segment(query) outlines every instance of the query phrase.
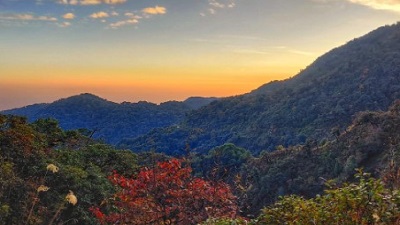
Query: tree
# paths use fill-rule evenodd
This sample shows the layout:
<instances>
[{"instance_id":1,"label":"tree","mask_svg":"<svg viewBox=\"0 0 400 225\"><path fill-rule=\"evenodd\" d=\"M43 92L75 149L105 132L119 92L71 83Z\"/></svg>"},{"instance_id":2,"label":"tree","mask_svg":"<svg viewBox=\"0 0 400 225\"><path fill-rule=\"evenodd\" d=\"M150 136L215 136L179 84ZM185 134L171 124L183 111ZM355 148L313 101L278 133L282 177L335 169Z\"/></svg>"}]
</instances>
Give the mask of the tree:
<instances>
[{"instance_id":1,"label":"tree","mask_svg":"<svg viewBox=\"0 0 400 225\"><path fill-rule=\"evenodd\" d=\"M212 217L221 217L234 218L237 212L236 197L232 194L228 185L222 182L209 182L191 175L192 171L190 167L184 164L182 160L174 159L157 163L154 168L142 168L135 178L127 178L115 172L110 178L113 183L120 188L115 196L110 208L117 209L106 214L99 207L92 207L91 209L99 221L104 224L115 224L113 223L125 224L196 224Z\"/></svg>"},{"instance_id":2,"label":"tree","mask_svg":"<svg viewBox=\"0 0 400 225\"><path fill-rule=\"evenodd\" d=\"M309 199L293 195L284 197L273 205L269 206L265 208L255 224L260 225L266 224L271 225L290 224L288 225L303 224L335 224L358 225L396 225L400 224L400 195L398 190L391 190L385 187L382 181L371 178L369 174L364 173L360 170L355 177L360 180L357 183L345 184L342 187L325 190L325 195ZM328 182L328 187L336 186L336 183Z\"/></svg>"}]
</instances>

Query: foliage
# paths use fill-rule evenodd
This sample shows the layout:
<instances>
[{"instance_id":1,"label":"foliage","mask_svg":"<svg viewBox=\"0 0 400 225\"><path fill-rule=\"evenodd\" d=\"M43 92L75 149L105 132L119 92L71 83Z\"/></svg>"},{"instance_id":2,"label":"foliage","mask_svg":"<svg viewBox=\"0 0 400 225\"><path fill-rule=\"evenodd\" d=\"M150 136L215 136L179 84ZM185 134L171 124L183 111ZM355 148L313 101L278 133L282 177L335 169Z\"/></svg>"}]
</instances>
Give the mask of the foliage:
<instances>
[{"instance_id":1,"label":"foliage","mask_svg":"<svg viewBox=\"0 0 400 225\"><path fill-rule=\"evenodd\" d=\"M264 152L257 157L250 157L246 163L242 165L239 174L242 181L245 191L243 195L236 194L241 198L240 204L244 216L254 218L264 206L272 204L278 200L280 196L295 194L307 198L311 198L318 194L322 194L324 189L324 180L334 179L339 183L353 180L355 168L365 168L365 172L370 172L376 177L381 177L387 185L399 188L400 172L399 166L400 158L400 115L400 102L396 101L387 112L363 112L354 117L353 122L346 130L342 131L336 139L331 141L323 141L309 140L303 145L289 147L273 152Z\"/></svg>"},{"instance_id":2,"label":"foliage","mask_svg":"<svg viewBox=\"0 0 400 225\"><path fill-rule=\"evenodd\" d=\"M111 202L112 206L116 211L110 210L109 214L105 214L97 207L92 208L93 212L102 223L113 224L117 223L126 224L196 224L207 219L209 217L227 217L231 218L236 216L237 208L234 195L231 192L229 186L221 182L214 182L206 181L200 178L192 177L190 166L185 166L183 160L171 159L170 161L160 162L153 168L144 168L133 178L128 178L115 173L109 178L121 189L114 195L115 201Z\"/></svg>"},{"instance_id":3,"label":"foliage","mask_svg":"<svg viewBox=\"0 0 400 225\"><path fill-rule=\"evenodd\" d=\"M246 225L250 224L249 221L246 220L241 218L237 219L223 218L211 218L200 224L201 225Z\"/></svg>"},{"instance_id":4,"label":"foliage","mask_svg":"<svg viewBox=\"0 0 400 225\"><path fill-rule=\"evenodd\" d=\"M304 198L296 196L288 196L284 197L275 204L264 209L256 224L280 225L285 224L291 225L300 224L346 224L350 225L377 224L394 225L400 223L400 194L399 190L392 190L385 188L381 181L369 177L369 175L360 171L355 177L359 179L359 183L346 184L342 187L334 189L327 190L323 196L317 196L316 198L305 200Z\"/></svg>"},{"instance_id":5,"label":"foliage","mask_svg":"<svg viewBox=\"0 0 400 225\"><path fill-rule=\"evenodd\" d=\"M109 146L98 143L75 131L63 131L55 120L49 119L42 119L30 124L23 117L0 115L0 224L27 224L31 225L44 224L97 224L88 207L99 203L99 199L103 199L115 191L114 187L107 177L115 170L122 174L128 173L133 174L137 172L137 166L136 155L129 151L116 150ZM67 192L69 202L75 202L74 197L78 200L76 206L65 201Z\"/></svg>"},{"instance_id":6,"label":"foliage","mask_svg":"<svg viewBox=\"0 0 400 225\"><path fill-rule=\"evenodd\" d=\"M251 153L247 150L228 143L210 150L207 154L199 154L194 156L191 160L192 166L196 174L202 177L206 177L213 180L222 180L225 182L233 181L233 178L240 172L241 168L251 157Z\"/></svg>"}]
</instances>

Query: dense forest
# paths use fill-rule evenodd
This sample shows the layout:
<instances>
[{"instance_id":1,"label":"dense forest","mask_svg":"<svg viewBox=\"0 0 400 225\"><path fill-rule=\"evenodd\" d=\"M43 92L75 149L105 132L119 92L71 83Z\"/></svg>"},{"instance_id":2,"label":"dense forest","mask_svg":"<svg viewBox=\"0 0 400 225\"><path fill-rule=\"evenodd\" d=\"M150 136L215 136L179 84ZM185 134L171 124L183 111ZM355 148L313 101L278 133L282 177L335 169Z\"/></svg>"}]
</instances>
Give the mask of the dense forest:
<instances>
[{"instance_id":1,"label":"dense forest","mask_svg":"<svg viewBox=\"0 0 400 225\"><path fill-rule=\"evenodd\" d=\"M29 124L23 117L0 115L0 161L0 221L4 224L217 224L308 224L313 220L318 224L397 224L400 220L400 165L399 136L400 122L400 100L384 112L361 112L344 132L338 133L335 140L322 143L312 142L286 148L280 145L275 152L262 152L259 157L252 156L248 150L229 144L212 149L206 155L188 151L186 157L177 159L160 153L150 152L136 154L128 150L119 150L94 140L77 131L63 131L53 119L41 119Z\"/></svg>"}]
</instances>

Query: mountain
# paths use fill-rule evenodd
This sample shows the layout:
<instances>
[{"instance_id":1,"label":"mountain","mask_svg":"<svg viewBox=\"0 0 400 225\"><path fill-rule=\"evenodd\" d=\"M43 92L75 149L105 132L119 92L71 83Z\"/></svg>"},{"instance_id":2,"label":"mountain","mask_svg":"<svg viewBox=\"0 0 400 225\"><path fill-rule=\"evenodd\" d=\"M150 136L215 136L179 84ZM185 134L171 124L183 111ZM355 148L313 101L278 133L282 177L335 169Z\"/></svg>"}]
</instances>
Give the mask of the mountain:
<instances>
[{"instance_id":1,"label":"mountain","mask_svg":"<svg viewBox=\"0 0 400 225\"><path fill-rule=\"evenodd\" d=\"M334 134L344 129L351 121L353 115L360 111L373 110L386 110L391 103L400 97L400 22L394 25L381 27L360 38L355 39L340 47L334 49L320 57L305 69L291 79L269 83L248 94L216 101L197 110L190 112L179 125L156 129L145 135L134 138L125 139L119 144L135 151L144 151L152 149L162 152L182 155L189 145L193 151L203 152L228 142L247 149L256 154L264 150L272 151L279 145L288 146L304 143L308 140L334 139Z\"/></svg>"},{"instance_id":2,"label":"mountain","mask_svg":"<svg viewBox=\"0 0 400 225\"><path fill-rule=\"evenodd\" d=\"M62 129L76 129L85 128L94 132L93 137L102 139L109 143L114 144L118 143L122 138L139 136L148 132L154 128L160 127L164 127L176 124L184 118L185 114L194 109L197 109L217 99L215 98L203 98L197 97L192 99L190 98L183 102L171 101L159 104L159 105L143 101L135 103L124 102L120 104L115 103L91 94L86 93L59 100L49 104L38 104L10 110L3 111L4 114L9 114L26 116L30 121L34 121L40 118L54 118L58 120Z\"/></svg>"},{"instance_id":3,"label":"mountain","mask_svg":"<svg viewBox=\"0 0 400 225\"><path fill-rule=\"evenodd\" d=\"M212 97L207 98L201 97L190 97L184 101L182 102L185 103L189 108L194 109L198 109L206 105L207 105L216 100L218 100L218 98Z\"/></svg>"}]
</instances>

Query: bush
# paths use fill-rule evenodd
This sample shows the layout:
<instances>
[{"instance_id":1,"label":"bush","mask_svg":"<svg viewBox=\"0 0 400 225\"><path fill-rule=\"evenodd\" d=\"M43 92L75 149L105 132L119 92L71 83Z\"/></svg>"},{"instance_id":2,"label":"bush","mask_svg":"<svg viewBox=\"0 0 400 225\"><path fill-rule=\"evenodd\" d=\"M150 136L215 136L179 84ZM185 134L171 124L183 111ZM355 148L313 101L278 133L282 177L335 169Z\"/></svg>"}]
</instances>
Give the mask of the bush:
<instances>
[{"instance_id":1,"label":"bush","mask_svg":"<svg viewBox=\"0 0 400 225\"><path fill-rule=\"evenodd\" d=\"M292 225L299 224L331 224L362 225L377 224L394 225L400 223L400 195L399 190L388 190L381 181L370 177L370 175L359 171L356 177L360 182L352 184L345 184L341 188L331 189L336 185L332 182L328 182L330 189L326 191L325 195L306 200L306 199L296 196L286 196L273 205L264 209L256 224L280 225L285 224Z\"/></svg>"}]
</instances>

